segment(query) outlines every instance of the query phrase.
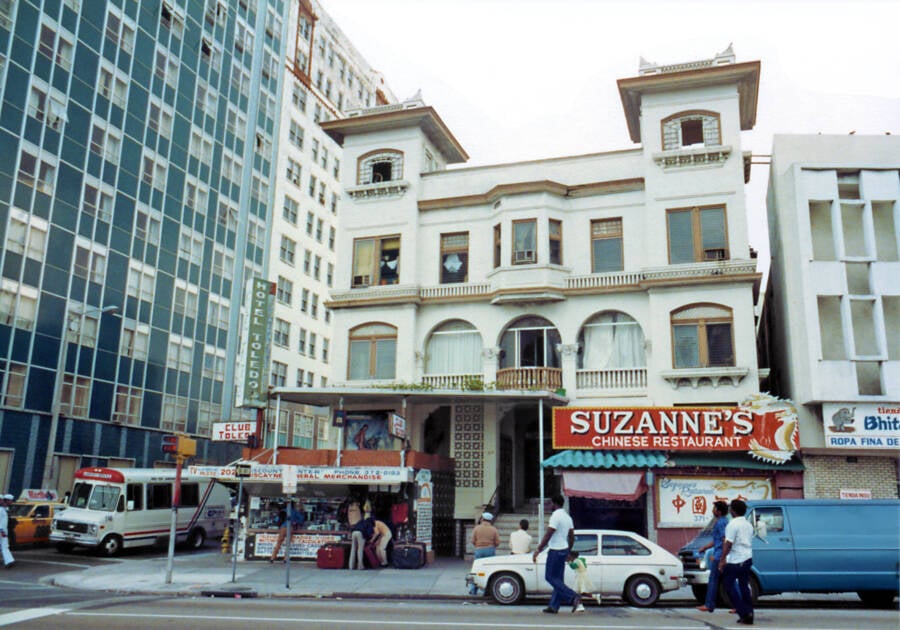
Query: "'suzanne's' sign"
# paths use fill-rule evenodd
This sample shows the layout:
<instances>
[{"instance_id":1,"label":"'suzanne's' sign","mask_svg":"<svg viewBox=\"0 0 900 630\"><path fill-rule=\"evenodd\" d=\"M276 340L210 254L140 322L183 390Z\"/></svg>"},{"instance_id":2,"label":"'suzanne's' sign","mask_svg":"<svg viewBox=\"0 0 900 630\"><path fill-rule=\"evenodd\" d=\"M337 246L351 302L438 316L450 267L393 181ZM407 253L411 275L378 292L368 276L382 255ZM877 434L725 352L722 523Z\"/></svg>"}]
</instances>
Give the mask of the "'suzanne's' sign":
<instances>
[{"instance_id":1,"label":"'suzanne's' sign","mask_svg":"<svg viewBox=\"0 0 900 630\"><path fill-rule=\"evenodd\" d=\"M558 407L553 409L553 449L617 450L722 451L745 451L759 459L775 463L787 462L798 447L799 435L796 411L789 402L762 395L758 395L737 407L650 407L618 408Z\"/></svg>"}]
</instances>

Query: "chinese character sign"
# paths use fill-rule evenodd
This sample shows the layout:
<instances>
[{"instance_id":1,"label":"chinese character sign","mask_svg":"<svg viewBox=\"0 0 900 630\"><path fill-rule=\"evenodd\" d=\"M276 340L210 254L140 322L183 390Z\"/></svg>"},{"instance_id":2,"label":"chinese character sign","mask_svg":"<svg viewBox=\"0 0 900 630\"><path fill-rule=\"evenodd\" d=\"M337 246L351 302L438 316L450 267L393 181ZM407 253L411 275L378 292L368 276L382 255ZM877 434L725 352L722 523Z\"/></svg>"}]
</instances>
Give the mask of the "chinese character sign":
<instances>
[{"instance_id":1,"label":"chinese character sign","mask_svg":"<svg viewBox=\"0 0 900 630\"><path fill-rule=\"evenodd\" d=\"M656 479L656 495L658 503L658 520L657 527L703 527L712 517L712 507L714 502L720 500L728 502L734 499L751 500L769 499L773 497L772 482L767 478L750 477L723 479L700 477L663 476Z\"/></svg>"}]
</instances>

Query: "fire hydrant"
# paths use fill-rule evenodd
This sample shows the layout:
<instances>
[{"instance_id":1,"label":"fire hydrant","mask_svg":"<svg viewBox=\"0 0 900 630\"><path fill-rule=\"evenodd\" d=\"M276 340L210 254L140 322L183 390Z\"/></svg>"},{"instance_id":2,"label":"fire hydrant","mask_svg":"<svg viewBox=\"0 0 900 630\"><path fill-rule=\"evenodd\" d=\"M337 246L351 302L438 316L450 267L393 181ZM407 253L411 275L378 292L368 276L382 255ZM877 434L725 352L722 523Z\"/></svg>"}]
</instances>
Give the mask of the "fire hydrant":
<instances>
[{"instance_id":1,"label":"fire hydrant","mask_svg":"<svg viewBox=\"0 0 900 630\"><path fill-rule=\"evenodd\" d=\"M224 530L224 532L221 541L221 553L229 553L230 541L230 532L231 528L229 527Z\"/></svg>"}]
</instances>

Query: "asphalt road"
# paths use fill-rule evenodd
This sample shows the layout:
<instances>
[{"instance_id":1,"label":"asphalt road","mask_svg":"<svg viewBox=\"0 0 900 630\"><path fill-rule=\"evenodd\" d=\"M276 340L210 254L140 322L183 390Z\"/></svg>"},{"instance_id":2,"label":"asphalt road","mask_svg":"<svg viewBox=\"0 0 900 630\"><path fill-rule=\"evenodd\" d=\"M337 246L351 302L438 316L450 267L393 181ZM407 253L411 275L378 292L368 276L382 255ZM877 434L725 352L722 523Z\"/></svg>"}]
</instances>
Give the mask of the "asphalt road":
<instances>
[{"instance_id":1,"label":"asphalt road","mask_svg":"<svg viewBox=\"0 0 900 630\"><path fill-rule=\"evenodd\" d=\"M68 589L47 585L44 581L56 573L110 562L87 553L60 554L51 548L16 550L17 567L8 571L0 570L0 626L12 625L18 628L129 629L188 628L202 630L293 628L334 630L389 627L405 629L486 628L496 629L599 628L614 630L714 630L745 627L735 624L736 617L723 610L712 614L695 611L693 606L636 608L617 601L604 602L602 608L588 602L585 615L573 615L563 609L557 616L540 613L547 601L533 600L523 605L506 607L467 601L410 601L262 598L258 599L182 598L125 595ZM900 625L898 609L872 610L852 602L762 602L756 612L756 625L772 630L896 630ZM159 550L140 550L124 554L124 561L129 557L165 557Z\"/></svg>"},{"instance_id":2,"label":"asphalt road","mask_svg":"<svg viewBox=\"0 0 900 630\"><path fill-rule=\"evenodd\" d=\"M541 605L506 607L458 602L401 602L365 601L183 598L179 599L123 597L22 611L15 614L0 614L0 624L18 621L16 628L64 627L68 629L95 630L99 628L133 629L186 628L205 630L260 628L295 628L333 630L364 628L481 629L605 628L615 630L712 630L744 627L735 624L735 616L727 613L699 613L690 608L665 608L639 609L623 606L597 608L591 605L583 616L561 611L558 615L541 614ZM830 610L810 614L809 609L759 609L756 615L757 625L770 629L798 630L897 629L898 611Z\"/></svg>"}]
</instances>

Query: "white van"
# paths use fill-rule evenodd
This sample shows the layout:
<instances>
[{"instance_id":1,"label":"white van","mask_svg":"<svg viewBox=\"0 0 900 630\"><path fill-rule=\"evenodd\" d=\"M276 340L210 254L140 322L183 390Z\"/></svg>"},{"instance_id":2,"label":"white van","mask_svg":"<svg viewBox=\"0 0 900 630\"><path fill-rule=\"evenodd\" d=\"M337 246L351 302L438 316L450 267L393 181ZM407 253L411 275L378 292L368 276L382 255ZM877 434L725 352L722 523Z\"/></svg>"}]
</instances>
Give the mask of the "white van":
<instances>
[{"instance_id":1,"label":"white van","mask_svg":"<svg viewBox=\"0 0 900 630\"><path fill-rule=\"evenodd\" d=\"M52 521L50 539L62 551L69 551L75 546L91 547L108 556L116 555L125 547L147 546L166 542L170 533L172 496L176 470L172 469L84 468L76 471L74 484L68 500L68 508ZM211 479L191 477L183 474L181 480L181 497L176 527L176 542L187 542L191 548L202 548L207 538L219 538L227 527L231 507L230 490Z\"/></svg>"}]
</instances>

